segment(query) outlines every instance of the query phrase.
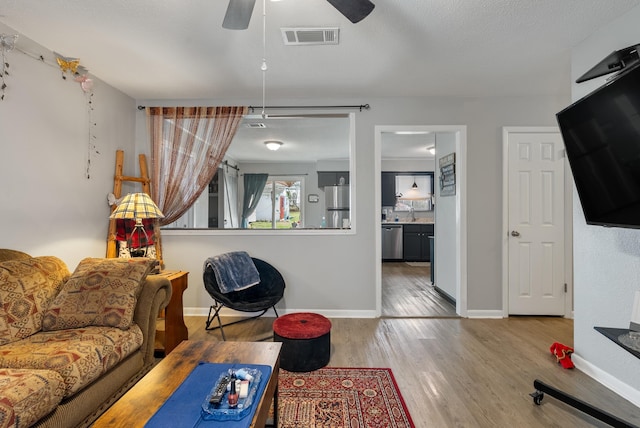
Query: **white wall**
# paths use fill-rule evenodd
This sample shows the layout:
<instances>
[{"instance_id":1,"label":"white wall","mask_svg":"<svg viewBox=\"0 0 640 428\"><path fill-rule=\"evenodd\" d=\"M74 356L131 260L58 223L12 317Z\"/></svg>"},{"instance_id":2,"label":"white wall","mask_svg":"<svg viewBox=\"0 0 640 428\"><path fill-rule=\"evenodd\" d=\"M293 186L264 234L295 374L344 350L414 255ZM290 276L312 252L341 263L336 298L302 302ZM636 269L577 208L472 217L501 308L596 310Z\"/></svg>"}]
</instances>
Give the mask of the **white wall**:
<instances>
[{"instance_id":1,"label":"white wall","mask_svg":"<svg viewBox=\"0 0 640 428\"><path fill-rule=\"evenodd\" d=\"M65 261L71 271L83 257L105 257L109 209L106 200L107 194L113 191L113 178L115 166L115 151L120 148L125 150L125 172L132 171L137 160L134 150L135 112L135 101L101 82L95 80L94 95L90 100L72 78L62 79L60 69L16 51L5 54L10 66L10 75L5 78L7 87L4 100L0 102L0 206L0 247L23 250L33 255L56 255ZM17 46L33 54L42 55L50 63L54 62L52 53L20 35ZM94 146L91 157L90 178L86 178L88 145ZM0 33L17 34L12 29L0 24Z\"/></svg>"},{"instance_id":2,"label":"white wall","mask_svg":"<svg viewBox=\"0 0 640 428\"><path fill-rule=\"evenodd\" d=\"M467 145L469 164L467 178L468 204L468 309L473 310L502 310L501 264L502 160L502 126L555 126L555 113L568 105L569 96L560 94L556 96L497 98L393 98L268 100L271 105L325 105L370 103L371 110L356 113L355 171L351 171L351 182L355 189L355 230L335 235L242 234L225 231L206 236L187 234L179 236L163 236L165 260L168 268L190 270L190 286L183 297L187 308L206 308L212 301L204 290L201 277L202 265L206 257L227 251L245 250L272 263L283 273L288 286L282 307L292 310L315 310L332 315L372 315L375 309L375 219L381 214L375 205L374 172L374 129L376 125L467 125ZM256 100L140 100L141 105L256 105ZM137 115L137 142L144 142L147 138L144 112ZM146 143L138 147L145 149Z\"/></svg>"},{"instance_id":3,"label":"white wall","mask_svg":"<svg viewBox=\"0 0 640 428\"><path fill-rule=\"evenodd\" d=\"M627 328L631 317L632 303L635 291L640 289L640 230L635 230L590 226L586 225L577 195L574 190L574 259L575 313L574 332L576 353L584 364L577 365L582 369L591 370L595 376L640 406L640 360L594 330L593 326ZM598 31L575 48L572 54L572 82L611 52L640 42L640 6ZM573 84L572 99L577 100L603 83L606 76L581 84Z\"/></svg>"}]
</instances>

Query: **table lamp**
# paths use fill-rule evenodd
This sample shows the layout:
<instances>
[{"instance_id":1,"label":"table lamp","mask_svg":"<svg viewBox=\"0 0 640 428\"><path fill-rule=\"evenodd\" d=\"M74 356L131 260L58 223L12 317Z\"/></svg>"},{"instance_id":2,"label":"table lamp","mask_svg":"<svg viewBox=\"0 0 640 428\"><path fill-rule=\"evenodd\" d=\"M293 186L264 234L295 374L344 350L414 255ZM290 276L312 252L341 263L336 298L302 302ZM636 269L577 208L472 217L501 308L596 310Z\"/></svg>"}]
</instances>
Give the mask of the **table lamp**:
<instances>
[{"instance_id":1,"label":"table lamp","mask_svg":"<svg viewBox=\"0 0 640 428\"><path fill-rule=\"evenodd\" d=\"M144 219L149 219L164 218L164 216L158 207L146 193L133 193L125 196L110 216L111 219L135 220L135 225L127 240L127 246L132 257L146 257L149 238L142 221ZM138 240L140 247L144 247L144 251L139 250L135 251L132 247L132 238L137 231L138 235Z\"/></svg>"}]
</instances>

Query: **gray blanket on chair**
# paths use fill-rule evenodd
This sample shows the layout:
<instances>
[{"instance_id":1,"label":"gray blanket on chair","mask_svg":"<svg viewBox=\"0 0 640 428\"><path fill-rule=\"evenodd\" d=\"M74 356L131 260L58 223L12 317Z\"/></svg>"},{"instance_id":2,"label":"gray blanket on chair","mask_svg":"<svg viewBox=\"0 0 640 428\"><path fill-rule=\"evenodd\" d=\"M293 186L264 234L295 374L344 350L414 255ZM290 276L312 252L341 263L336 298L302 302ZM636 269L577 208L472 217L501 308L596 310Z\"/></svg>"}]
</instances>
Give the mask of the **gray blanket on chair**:
<instances>
[{"instance_id":1,"label":"gray blanket on chair","mask_svg":"<svg viewBox=\"0 0 640 428\"><path fill-rule=\"evenodd\" d=\"M246 289L259 283L260 279L259 273L248 253L244 251L237 251L223 254L208 258L205 262L205 270L208 265L213 269L217 283L222 293L227 293Z\"/></svg>"}]
</instances>

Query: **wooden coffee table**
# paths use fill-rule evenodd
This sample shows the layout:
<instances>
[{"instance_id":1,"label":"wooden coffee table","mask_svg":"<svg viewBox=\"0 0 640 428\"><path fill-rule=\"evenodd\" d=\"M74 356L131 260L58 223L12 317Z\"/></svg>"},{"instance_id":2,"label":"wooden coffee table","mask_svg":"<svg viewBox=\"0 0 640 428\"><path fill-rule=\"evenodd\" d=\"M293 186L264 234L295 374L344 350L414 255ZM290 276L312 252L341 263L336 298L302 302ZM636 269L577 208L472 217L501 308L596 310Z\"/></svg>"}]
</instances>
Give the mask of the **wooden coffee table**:
<instances>
[{"instance_id":1,"label":"wooden coffee table","mask_svg":"<svg viewBox=\"0 0 640 428\"><path fill-rule=\"evenodd\" d=\"M279 369L281 343L269 342L225 342L183 341L98 419L92 427L100 427L143 427L168 398L200 362L254 364L269 365L272 370L263 395L257 405L250 427L264 427L266 423L272 401L276 395Z\"/></svg>"}]
</instances>

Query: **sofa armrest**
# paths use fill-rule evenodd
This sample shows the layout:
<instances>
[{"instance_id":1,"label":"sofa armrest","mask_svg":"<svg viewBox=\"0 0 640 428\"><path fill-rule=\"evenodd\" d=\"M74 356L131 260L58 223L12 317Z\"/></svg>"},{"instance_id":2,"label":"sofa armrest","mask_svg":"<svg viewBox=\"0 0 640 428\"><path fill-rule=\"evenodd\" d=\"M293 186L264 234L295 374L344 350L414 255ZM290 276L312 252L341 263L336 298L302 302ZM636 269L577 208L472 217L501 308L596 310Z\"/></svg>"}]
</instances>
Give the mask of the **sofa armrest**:
<instances>
[{"instance_id":1,"label":"sofa armrest","mask_svg":"<svg viewBox=\"0 0 640 428\"><path fill-rule=\"evenodd\" d=\"M160 310L165 308L168 304L170 299L172 290L171 283L167 278L156 275L149 275L146 279L139 297L134 315L134 321L142 330L144 337L143 347L144 363L146 365L154 363L155 333L156 335L156 321Z\"/></svg>"}]
</instances>

